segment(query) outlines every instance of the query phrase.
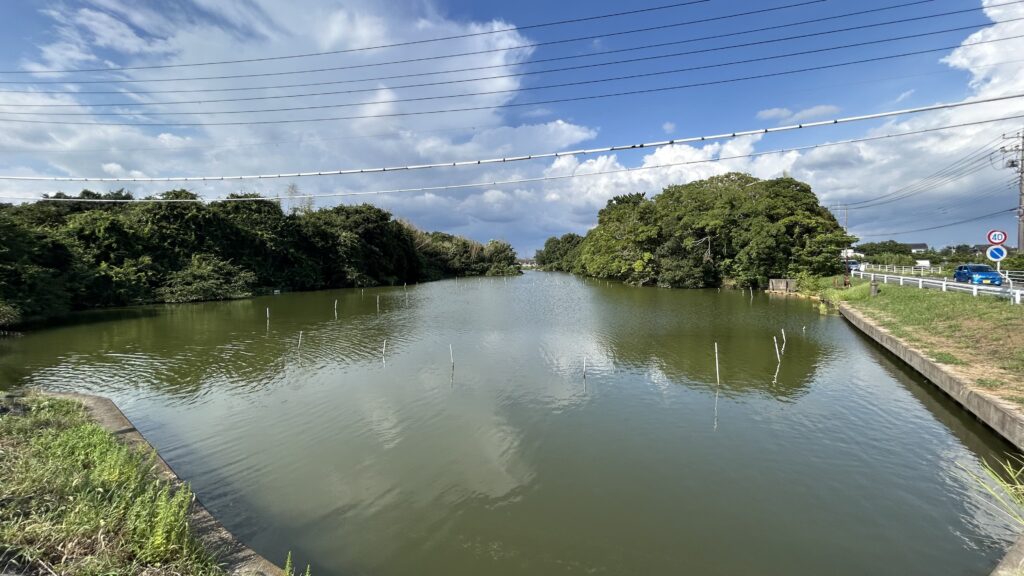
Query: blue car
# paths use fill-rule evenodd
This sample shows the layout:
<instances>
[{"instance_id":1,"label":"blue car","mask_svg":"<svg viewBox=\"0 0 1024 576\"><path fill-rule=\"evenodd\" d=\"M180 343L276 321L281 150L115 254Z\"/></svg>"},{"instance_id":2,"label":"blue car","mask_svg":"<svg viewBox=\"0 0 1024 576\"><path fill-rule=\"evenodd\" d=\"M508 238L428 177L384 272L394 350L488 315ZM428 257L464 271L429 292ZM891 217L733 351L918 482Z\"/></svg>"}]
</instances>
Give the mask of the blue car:
<instances>
[{"instance_id":1,"label":"blue car","mask_svg":"<svg viewBox=\"0 0 1024 576\"><path fill-rule=\"evenodd\" d=\"M1001 286L1003 281L1002 276L989 265L981 264L966 264L957 267L953 276L954 281L959 282L966 282L971 284Z\"/></svg>"}]
</instances>

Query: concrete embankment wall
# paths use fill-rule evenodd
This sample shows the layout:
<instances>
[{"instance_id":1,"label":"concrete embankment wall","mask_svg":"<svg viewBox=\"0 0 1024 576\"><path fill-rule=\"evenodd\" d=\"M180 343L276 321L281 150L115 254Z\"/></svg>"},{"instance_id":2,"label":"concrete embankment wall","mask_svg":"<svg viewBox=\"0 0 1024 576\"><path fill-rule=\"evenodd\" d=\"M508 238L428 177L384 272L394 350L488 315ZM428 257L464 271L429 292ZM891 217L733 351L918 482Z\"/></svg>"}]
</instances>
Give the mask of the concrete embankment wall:
<instances>
[{"instance_id":1,"label":"concrete embankment wall","mask_svg":"<svg viewBox=\"0 0 1024 576\"><path fill-rule=\"evenodd\" d=\"M1011 443L1019 450L1024 452L1024 418L1013 405L993 395L973 387L967 382L953 374L889 332L848 305L840 304L839 312L857 328L912 367L967 410ZM993 572L991 576L1024 576L1024 537L1021 537L1009 550Z\"/></svg>"},{"instance_id":2,"label":"concrete embankment wall","mask_svg":"<svg viewBox=\"0 0 1024 576\"><path fill-rule=\"evenodd\" d=\"M196 499L193 503L189 521L199 539L229 573L238 576L284 576L283 570L240 542ZM176 489L185 483L159 455L155 448L150 444L111 400L102 397L73 393L44 393L50 396L75 400L84 405L95 422L127 444L154 453L156 460L156 472L164 479L169 480Z\"/></svg>"}]
</instances>

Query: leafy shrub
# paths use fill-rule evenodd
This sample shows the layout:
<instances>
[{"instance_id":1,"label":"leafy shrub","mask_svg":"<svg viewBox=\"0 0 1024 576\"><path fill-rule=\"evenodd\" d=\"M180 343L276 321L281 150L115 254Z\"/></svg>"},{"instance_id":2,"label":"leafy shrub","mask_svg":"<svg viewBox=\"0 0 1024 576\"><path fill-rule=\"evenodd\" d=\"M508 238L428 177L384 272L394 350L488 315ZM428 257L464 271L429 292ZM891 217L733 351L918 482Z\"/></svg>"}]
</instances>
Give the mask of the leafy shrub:
<instances>
[{"instance_id":1,"label":"leafy shrub","mask_svg":"<svg viewBox=\"0 0 1024 576\"><path fill-rule=\"evenodd\" d=\"M252 295L252 288L256 281L255 274L232 264L211 254L195 254L184 269L169 274L164 286L157 290L159 298L167 302L187 302L248 297Z\"/></svg>"}]
</instances>

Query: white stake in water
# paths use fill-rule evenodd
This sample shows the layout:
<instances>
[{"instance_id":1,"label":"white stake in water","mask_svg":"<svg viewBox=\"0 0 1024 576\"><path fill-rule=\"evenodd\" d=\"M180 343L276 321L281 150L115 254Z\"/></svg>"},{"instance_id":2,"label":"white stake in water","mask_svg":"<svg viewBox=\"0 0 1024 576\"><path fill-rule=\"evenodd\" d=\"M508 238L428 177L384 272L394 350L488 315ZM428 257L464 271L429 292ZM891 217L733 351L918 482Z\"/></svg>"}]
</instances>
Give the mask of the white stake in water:
<instances>
[{"instance_id":1,"label":"white stake in water","mask_svg":"<svg viewBox=\"0 0 1024 576\"><path fill-rule=\"evenodd\" d=\"M386 363L386 356L385 358L386 350L386 345L387 341L388 340L384 339L382 350L382 363Z\"/></svg>"},{"instance_id":2,"label":"white stake in water","mask_svg":"<svg viewBox=\"0 0 1024 576\"><path fill-rule=\"evenodd\" d=\"M303 331L300 330L298 338L298 344L297 348L301 349Z\"/></svg>"},{"instance_id":3,"label":"white stake in water","mask_svg":"<svg viewBox=\"0 0 1024 576\"><path fill-rule=\"evenodd\" d=\"M337 312L338 301L336 298L334 301L334 316L336 321L338 318L338 310Z\"/></svg>"},{"instance_id":4,"label":"white stake in water","mask_svg":"<svg viewBox=\"0 0 1024 576\"><path fill-rule=\"evenodd\" d=\"M714 345L715 355L716 379L716 385L720 386L720 376L719 363L719 359L718 346L716 341Z\"/></svg>"},{"instance_id":5,"label":"white stake in water","mask_svg":"<svg viewBox=\"0 0 1024 576\"><path fill-rule=\"evenodd\" d=\"M450 356L451 364L454 370L454 365L455 365L454 361L453 350L452 344L450 344Z\"/></svg>"},{"instance_id":6,"label":"white stake in water","mask_svg":"<svg viewBox=\"0 0 1024 576\"><path fill-rule=\"evenodd\" d=\"M588 357L584 356L583 363L583 378L586 379L587 369L587 358Z\"/></svg>"},{"instance_id":7,"label":"white stake in water","mask_svg":"<svg viewBox=\"0 0 1024 576\"><path fill-rule=\"evenodd\" d=\"M775 345L775 350L777 355L777 359L780 364L781 362L781 356L776 336L773 336L773 341Z\"/></svg>"},{"instance_id":8,"label":"white stake in water","mask_svg":"<svg viewBox=\"0 0 1024 576\"><path fill-rule=\"evenodd\" d=\"M268 306L266 309L266 317L269 322L270 317L270 313L269 308Z\"/></svg>"},{"instance_id":9,"label":"white stake in water","mask_svg":"<svg viewBox=\"0 0 1024 576\"><path fill-rule=\"evenodd\" d=\"M784 353L786 345L786 337L784 327L781 331L782 336L783 340L782 349L781 348L783 354Z\"/></svg>"},{"instance_id":10,"label":"white stake in water","mask_svg":"<svg viewBox=\"0 0 1024 576\"><path fill-rule=\"evenodd\" d=\"M377 295L376 300L377 313L379 314L380 312L380 295Z\"/></svg>"}]
</instances>

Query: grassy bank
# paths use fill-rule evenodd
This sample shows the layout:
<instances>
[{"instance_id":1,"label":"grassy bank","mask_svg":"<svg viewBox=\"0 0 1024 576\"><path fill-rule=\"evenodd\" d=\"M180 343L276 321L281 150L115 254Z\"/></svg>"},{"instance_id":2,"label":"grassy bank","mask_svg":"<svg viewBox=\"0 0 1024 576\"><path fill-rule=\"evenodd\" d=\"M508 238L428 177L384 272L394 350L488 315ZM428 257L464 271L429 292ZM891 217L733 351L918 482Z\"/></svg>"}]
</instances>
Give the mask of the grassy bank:
<instances>
[{"instance_id":1,"label":"grassy bank","mask_svg":"<svg viewBox=\"0 0 1024 576\"><path fill-rule=\"evenodd\" d=\"M1024 306L1012 306L1004 299L890 285L880 285L878 297L870 297L869 286L865 281L846 289L824 288L817 291L823 300L833 305L844 301L935 361L946 365L960 377L978 387L1024 406Z\"/></svg>"},{"instance_id":2,"label":"grassy bank","mask_svg":"<svg viewBox=\"0 0 1024 576\"><path fill-rule=\"evenodd\" d=\"M119 443L114 436L90 421L83 407L76 402L40 397L0 400L0 570L20 574L180 574L213 575L226 574L197 541L187 521L193 494L185 487L175 492L152 473L153 457Z\"/></svg>"}]
</instances>

